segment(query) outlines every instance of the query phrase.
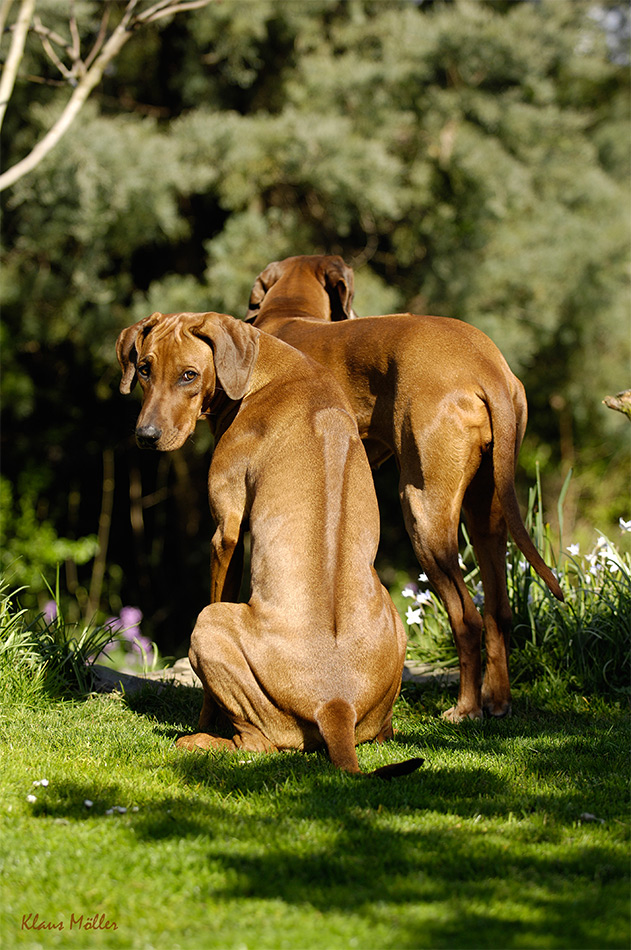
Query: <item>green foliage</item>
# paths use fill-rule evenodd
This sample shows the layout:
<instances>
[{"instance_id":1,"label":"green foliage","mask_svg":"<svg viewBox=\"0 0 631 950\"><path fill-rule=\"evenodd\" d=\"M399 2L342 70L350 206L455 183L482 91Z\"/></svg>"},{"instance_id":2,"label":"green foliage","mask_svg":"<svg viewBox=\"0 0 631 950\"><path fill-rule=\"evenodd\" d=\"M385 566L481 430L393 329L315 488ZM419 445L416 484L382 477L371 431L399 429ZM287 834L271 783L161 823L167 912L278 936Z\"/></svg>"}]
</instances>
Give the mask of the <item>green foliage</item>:
<instances>
[{"instance_id":1,"label":"green foliage","mask_svg":"<svg viewBox=\"0 0 631 950\"><path fill-rule=\"evenodd\" d=\"M111 627L107 625L71 625L64 621L61 611L59 593L57 589L54 615L46 617L42 612L34 616L18 604L19 590L10 590L5 580L0 586L0 692L3 702L33 703L45 697L56 698L72 693L81 695L88 692L92 684L91 665L112 637Z\"/></svg>"},{"instance_id":2,"label":"green foliage","mask_svg":"<svg viewBox=\"0 0 631 950\"><path fill-rule=\"evenodd\" d=\"M88 536L74 540L59 537L52 522L38 517L38 499L36 489L32 479L22 478L21 483L22 491L16 499L10 482L0 475L0 573L9 574L13 583L39 590L42 586L42 580L51 575L61 562L71 561L76 565L84 564L93 558L97 550L96 536Z\"/></svg>"}]
</instances>

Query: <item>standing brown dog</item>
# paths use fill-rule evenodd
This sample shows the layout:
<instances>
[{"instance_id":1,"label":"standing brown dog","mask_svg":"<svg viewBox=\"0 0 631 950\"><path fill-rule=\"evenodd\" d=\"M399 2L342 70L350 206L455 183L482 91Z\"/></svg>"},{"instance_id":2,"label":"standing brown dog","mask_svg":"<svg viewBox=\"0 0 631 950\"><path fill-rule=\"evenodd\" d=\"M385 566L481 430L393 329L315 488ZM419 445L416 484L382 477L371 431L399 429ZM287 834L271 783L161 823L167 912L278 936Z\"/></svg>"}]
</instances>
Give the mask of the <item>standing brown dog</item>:
<instances>
[{"instance_id":1,"label":"standing brown dog","mask_svg":"<svg viewBox=\"0 0 631 950\"><path fill-rule=\"evenodd\" d=\"M506 586L507 527L520 550L557 598L564 599L558 582L533 545L522 520L514 488L515 465L528 417L524 387L511 371L501 353L486 335L461 320L404 314L352 319L353 273L339 256L298 256L268 265L258 276L251 294L247 320L313 357L332 371L353 407L371 465L375 468L394 453L400 470L399 492L406 527L420 564L446 607L459 656L460 686L457 704L443 715L454 721L481 716L483 708L494 716L506 716L511 707L508 661L511 615ZM467 590L458 561L458 532L463 509L478 562L485 595L484 624ZM481 635L485 626L486 668L483 684L481 678Z\"/></svg>"},{"instance_id":2,"label":"standing brown dog","mask_svg":"<svg viewBox=\"0 0 631 950\"><path fill-rule=\"evenodd\" d=\"M371 475L352 413L334 380L322 386L322 368L291 347L225 314L154 314L120 333L116 350L123 372L121 391L128 394L138 378L145 396L135 432L139 446L165 451L180 448L202 416L212 417L216 439L209 475L209 499L217 529L212 541L211 604L200 613L192 635L189 657L205 688L198 733L178 739L178 747L207 749L214 747L260 751L316 748L324 742L334 765L351 772L360 772L354 743L392 737L392 707L399 691L405 651L405 631L390 598L372 566L378 545L379 519ZM235 603L241 577L240 544L247 522L251 533L251 597L248 604ZM215 735L210 729L218 711L228 718L235 732L232 740ZM384 778L415 770L423 760L415 759L376 770Z\"/></svg>"}]
</instances>

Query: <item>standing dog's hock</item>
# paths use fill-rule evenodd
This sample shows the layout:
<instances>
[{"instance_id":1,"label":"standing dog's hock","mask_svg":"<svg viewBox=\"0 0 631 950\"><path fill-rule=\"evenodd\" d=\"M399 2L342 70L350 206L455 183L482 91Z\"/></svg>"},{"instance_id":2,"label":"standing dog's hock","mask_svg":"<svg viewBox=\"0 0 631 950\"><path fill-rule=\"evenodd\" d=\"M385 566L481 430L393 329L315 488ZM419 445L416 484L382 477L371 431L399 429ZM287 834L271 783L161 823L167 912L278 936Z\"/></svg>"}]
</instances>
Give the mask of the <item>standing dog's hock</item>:
<instances>
[{"instance_id":1,"label":"standing dog's hock","mask_svg":"<svg viewBox=\"0 0 631 950\"><path fill-rule=\"evenodd\" d=\"M354 274L339 256L297 256L267 265L252 288L247 321L315 358L333 373L352 406L371 465L375 467L394 454L400 470L399 492L406 527L419 562L446 608L459 655L460 685L457 705L443 714L452 721L481 717L483 708L493 716L505 716L511 708L508 656L512 620L506 585L507 528L523 554L558 599L564 600L557 579L536 550L523 523L515 492L515 465L528 417L524 389L493 342L478 329L455 319L405 314L357 318L351 308ZM466 588L458 559L458 532L462 509L479 565L485 598L484 623ZM487 669L481 682L481 639L484 625Z\"/></svg>"},{"instance_id":2,"label":"standing dog's hock","mask_svg":"<svg viewBox=\"0 0 631 950\"><path fill-rule=\"evenodd\" d=\"M229 316L215 313L154 314L120 333L116 350L123 372L121 391L128 393L138 379L144 398L136 429L139 445L165 451L182 446L202 416L210 417L216 438L209 476L209 500L217 529L212 541L211 604L200 613L192 636L189 657L205 691L198 733L178 739L179 748L265 751L327 747L332 762L341 769L359 773L355 743L392 737L392 708L400 687L406 640L402 623L373 566L378 543L378 510L370 471L351 410L333 378L322 386L322 368L293 348ZM236 603L241 578L243 533L248 523L251 534L251 597L248 604ZM372 772L385 779L416 770L423 760L411 759ZM229 720L235 733L230 740L214 734L211 727L218 712Z\"/></svg>"}]
</instances>

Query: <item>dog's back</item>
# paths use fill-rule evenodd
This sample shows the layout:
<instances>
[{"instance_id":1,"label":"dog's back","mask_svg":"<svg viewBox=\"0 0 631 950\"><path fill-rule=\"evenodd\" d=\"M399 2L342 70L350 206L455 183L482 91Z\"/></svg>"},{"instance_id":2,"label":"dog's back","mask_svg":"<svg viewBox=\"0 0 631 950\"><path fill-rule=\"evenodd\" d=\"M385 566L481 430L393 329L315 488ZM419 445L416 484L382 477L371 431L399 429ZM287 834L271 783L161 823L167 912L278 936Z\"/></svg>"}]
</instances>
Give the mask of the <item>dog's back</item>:
<instances>
[{"instance_id":1,"label":"dog's back","mask_svg":"<svg viewBox=\"0 0 631 950\"><path fill-rule=\"evenodd\" d=\"M379 539L379 513L370 470L351 407L332 376L307 357L274 338L260 334L261 364L274 366L274 376L266 381L255 372L251 391L243 401L225 437L219 438L210 467L210 492L216 519L221 519L221 506L234 507L230 497L242 484L245 494L244 517L248 518L251 534L251 605L270 628L289 621L302 629L300 664L305 662L304 648L312 638L320 644L322 636L333 641L341 658L347 640L357 652L370 631L378 629L383 646L394 634L403 663L402 627L395 632L390 604L373 566ZM230 471L228 483L223 472Z\"/></svg>"}]
</instances>

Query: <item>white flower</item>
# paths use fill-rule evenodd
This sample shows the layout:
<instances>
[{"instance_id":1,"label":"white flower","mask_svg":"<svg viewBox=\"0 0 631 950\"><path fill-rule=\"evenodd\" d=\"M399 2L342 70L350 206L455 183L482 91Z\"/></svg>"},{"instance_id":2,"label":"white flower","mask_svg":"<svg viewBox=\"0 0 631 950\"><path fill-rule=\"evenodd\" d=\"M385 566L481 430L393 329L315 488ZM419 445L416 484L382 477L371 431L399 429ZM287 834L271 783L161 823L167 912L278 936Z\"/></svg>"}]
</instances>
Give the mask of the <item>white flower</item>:
<instances>
[{"instance_id":1,"label":"white flower","mask_svg":"<svg viewBox=\"0 0 631 950\"><path fill-rule=\"evenodd\" d=\"M423 572L418 577L418 581L422 583L427 583L429 579L428 578L427 574Z\"/></svg>"},{"instance_id":2,"label":"white flower","mask_svg":"<svg viewBox=\"0 0 631 950\"><path fill-rule=\"evenodd\" d=\"M466 570L466 565L461 555L459 553L458 557L458 561L459 565L462 570Z\"/></svg>"},{"instance_id":3,"label":"white flower","mask_svg":"<svg viewBox=\"0 0 631 950\"><path fill-rule=\"evenodd\" d=\"M567 547L567 551L569 552L571 556L577 556L580 550L580 546L577 542L577 544L572 544Z\"/></svg>"},{"instance_id":4,"label":"white flower","mask_svg":"<svg viewBox=\"0 0 631 950\"><path fill-rule=\"evenodd\" d=\"M408 584L403 588L402 592L402 596L408 598L414 598L416 595L416 587L412 584Z\"/></svg>"},{"instance_id":5,"label":"white flower","mask_svg":"<svg viewBox=\"0 0 631 950\"><path fill-rule=\"evenodd\" d=\"M432 603L432 593L429 591L420 591L416 596L416 602L420 605L426 605Z\"/></svg>"},{"instance_id":6,"label":"white flower","mask_svg":"<svg viewBox=\"0 0 631 950\"><path fill-rule=\"evenodd\" d=\"M414 623L419 624L422 622L421 617L422 613L422 609L421 607L414 609L410 606L408 606L406 616L406 623L409 625Z\"/></svg>"},{"instance_id":7,"label":"white flower","mask_svg":"<svg viewBox=\"0 0 631 950\"><path fill-rule=\"evenodd\" d=\"M482 582L478 582L475 587L473 597L472 596L473 602L476 607L480 607L484 605L484 594Z\"/></svg>"},{"instance_id":8,"label":"white flower","mask_svg":"<svg viewBox=\"0 0 631 950\"><path fill-rule=\"evenodd\" d=\"M619 526L622 532L631 532L631 520L625 521L621 516L619 522Z\"/></svg>"},{"instance_id":9,"label":"white flower","mask_svg":"<svg viewBox=\"0 0 631 950\"><path fill-rule=\"evenodd\" d=\"M32 794L30 794L26 796L26 798L27 802L31 803L35 803L37 800L36 796Z\"/></svg>"},{"instance_id":10,"label":"white flower","mask_svg":"<svg viewBox=\"0 0 631 950\"><path fill-rule=\"evenodd\" d=\"M84 801L84 805L86 808L90 808L93 806L93 802L91 800L87 799L85 800Z\"/></svg>"}]
</instances>

